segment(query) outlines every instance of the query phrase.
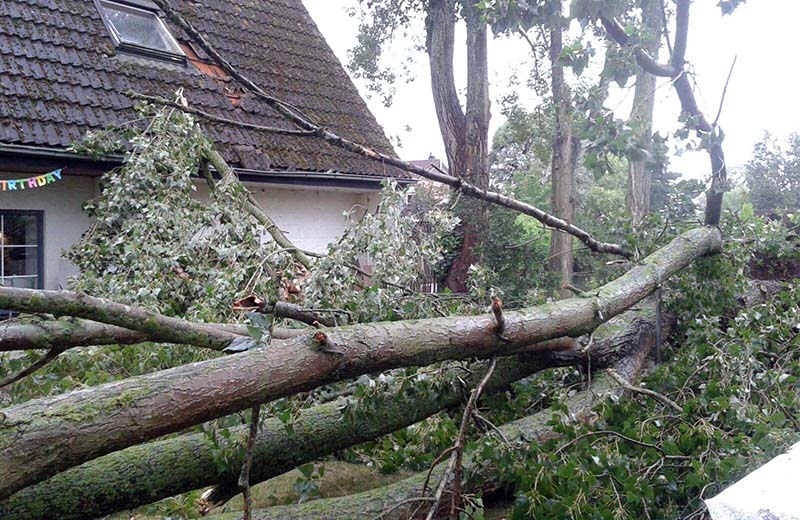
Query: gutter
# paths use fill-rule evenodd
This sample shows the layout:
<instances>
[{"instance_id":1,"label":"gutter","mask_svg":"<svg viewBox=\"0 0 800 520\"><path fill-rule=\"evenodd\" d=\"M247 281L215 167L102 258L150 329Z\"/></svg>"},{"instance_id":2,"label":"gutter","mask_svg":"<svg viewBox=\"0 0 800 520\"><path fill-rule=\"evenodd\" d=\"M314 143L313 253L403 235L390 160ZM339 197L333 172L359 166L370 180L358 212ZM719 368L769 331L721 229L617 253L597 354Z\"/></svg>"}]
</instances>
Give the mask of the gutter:
<instances>
[{"instance_id":1,"label":"gutter","mask_svg":"<svg viewBox=\"0 0 800 520\"><path fill-rule=\"evenodd\" d=\"M0 170L37 173L48 169L63 168L66 175L99 176L111 169L122 165L125 157L119 154L106 155L95 158L58 148L0 143ZM359 189L380 190L382 181L388 177L342 173L331 171L323 172L279 170L256 170L240 168L233 169L242 181L260 183L326 187L339 187ZM418 181L412 178L404 179L396 178L400 186L414 185Z\"/></svg>"}]
</instances>

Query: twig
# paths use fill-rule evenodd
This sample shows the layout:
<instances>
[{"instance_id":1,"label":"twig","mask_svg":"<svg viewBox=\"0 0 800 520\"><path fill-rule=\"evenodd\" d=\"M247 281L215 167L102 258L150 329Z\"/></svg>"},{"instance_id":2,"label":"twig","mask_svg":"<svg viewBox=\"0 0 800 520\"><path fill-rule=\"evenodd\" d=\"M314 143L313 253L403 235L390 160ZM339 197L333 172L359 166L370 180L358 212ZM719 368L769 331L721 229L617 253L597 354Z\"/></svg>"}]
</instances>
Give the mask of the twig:
<instances>
[{"instance_id":1,"label":"twig","mask_svg":"<svg viewBox=\"0 0 800 520\"><path fill-rule=\"evenodd\" d=\"M493 432L497 434L506 446L512 446L509 440L502 430L481 414L477 410L473 410L473 417L479 421L487 425Z\"/></svg>"},{"instance_id":2,"label":"twig","mask_svg":"<svg viewBox=\"0 0 800 520\"><path fill-rule=\"evenodd\" d=\"M633 393L645 395L657 400L682 414L683 409L680 405L663 395L652 390L632 385L623 378L612 368L607 370L607 371L611 378L623 388Z\"/></svg>"},{"instance_id":3,"label":"twig","mask_svg":"<svg viewBox=\"0 0 800 520\"><path fill-rule=\"evenodd\" d=\"M712 126L716 127L722 112L728 89L729 84L739 55L735 55L731 64L727 78L724 87L717 113Z\"/></svg>"},{"instance_id":4,"label":"twig","mask_svg":"<svg viewBox=\"0 0 800 520\"><path fill-rule=\"evenodd\" d=\"M427 520L432 520L437 512L445 489L454 468L455 461L455 457L451 456L447 467L444 472L436 492L433 498L432 504L425 519Z\"/></svg>"},{"instance_id":5,"label":"twig","mask_svg":"<svg viewBox=\"0 0 800 520\"><path fill-rule=\"evenodd\" d=\"M566 254L570 254L584 250L586 250L591 249L588 247L580 247L576 248L572 248L572 249L556 253L547 257L544 262L548 262L554 259Z\"/></svg>"},{"instance_id":6,"label":"twig","mask_svg":"<svg viewBox=\"0 0 800 520\"><path fill-rule=\"evenodd\" d=\"M458 177L436 171L432 171L401 160L395 157L341 137L316 123L302 113L298 108L272 96L240 72L220 54L200 32L180 14L170 6L168 0L153 0L167 17L182 29L226 72L248 90L301 130L309 132L331 145L382 163L448 186L471 197L502 206L529 215L545 224L572 235L596 252L609 253L629 258L632 253L618 244L600 242L584 230L564 220L545 212L539 208L499 193L483 189Z\"/></svg>"},{"instance_id":7,"label":"twig","mask_svg":"<svg viewBox=\"0 0 800 520\"><path fill-rule=\"evenodd\" d=\"M388 515L393 512L408 504L416 502L431 502L436 499L433 497L421 496L423 497L412 497L399 502L388 509L376 516L371 520L380 520Z\"/></svg>"},{"instance_id":8,"label":"twig","mask_svg":"<svg viewBox=\"0 0 800 520\"><path fill-rule=\"evenodd\" d=\"M243 497L243 520L251 520L252 514L252 500L250 486L250 470L252 463L256 437L258 433L261 404L252 407L250 424L244 459L238 481L238 485L242 491Z\"/></svg>"},{"instance_id":9,"label":"twig","mask_svg":"<svg viewBox=\"0 0 800 520\"><path fill-rule=\"evenodd\" d=\"M480 397L493 374L497 364L497 358L493 359L487 372L476 388L472 392L464 410L460 427L454 446L453 462L453 490L451 500L451 505L450 516L451 520L457 520L457 503L461 500L463 492L462 488L463 472L463 452L467 431L473 412ZM428 517L431 517L435 511L433 507ZM443 478L444 482L448 478Z\"/></svg>"},{"instance_id":10,"label":"twig","mask_svg":"<svg viewBox=\"0 0 800 520\"><path fill-rule=\"evenodd\" d=\"M60 354L64 352L65 348L54 348L51 349L39 359L31 365L15 374L9 376L0 382L0 390L34 373L56 359Z\"/></svg>"},{"instance_id":11,"label":"twig","mask_svg":"<svg viewBox=\"0 0 800 520\"><path fill-rule=\"evenodd\" d=\"M454 449L454 446L451 446L446 449L438 456L434 460L431 464L429 469L425 480L423 484L422 491L423 494L427 492L428 487L433 470L444 460L444 458L452 453Z\"/></svg>"},{"instance_id":12,"label":"twig","mask_svg":"<svg viewBox=\"0 0 800 520\"><path fill-rule=\"evenodd\" d=\"M555 454L560 454L569 447L579 442L584 439L595 436L611 436L641 447L652 449L660 453L664 459L681 460L685 460L690 459L690 457L679 455L668 455L663 448L657 445L637 440L612 430L598 430L585 433L568 442L556 450Z\"/></svg>"}]
</instances>

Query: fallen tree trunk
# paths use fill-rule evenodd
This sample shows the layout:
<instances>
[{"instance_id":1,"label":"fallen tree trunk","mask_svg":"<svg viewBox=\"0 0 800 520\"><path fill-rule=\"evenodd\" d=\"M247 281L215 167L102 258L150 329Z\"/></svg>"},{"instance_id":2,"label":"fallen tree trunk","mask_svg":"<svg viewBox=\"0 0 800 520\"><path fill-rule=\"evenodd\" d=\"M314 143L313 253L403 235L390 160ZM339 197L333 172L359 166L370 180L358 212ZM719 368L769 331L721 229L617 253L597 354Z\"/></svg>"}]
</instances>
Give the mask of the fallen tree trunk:
<instances>
[{"instance_id":1,"label":"fallen tree trunk","mask_svg":"<svg viewBox=\"0 0 800 520\"><path fill-rule=\"evenodd\" d=\"M148 342L165 343L161 339L152 337L145 333L120 327L78 318L62 318L55 320L41 320L28 322L13 320L0 323L0 352L47 349L56 348L66 350L75 347L109 345L128 345ZM207 324L210 326L239 336L250 336L246 326L237 324ZM275 328L272 338L282 340L308 332L306 329Z\"/></svg>"},{"instance_id":2,"label":"fallen tree trunk","mask_svg":"<svg viewBox=\"0 0 800 520\"><path fill-rule=\"evenodd\" d=\"M223 503L240 492L237 482L241 456L234 458L221 471L215 463L212 443L202 434L192 434L129 448L86 463L19 492L0 504L0 517L7 520L29 520L57 518L64 520L96 518L210 485L218 484L208 498L209 505ZM344 401L328 403L303 411L292 423L292 434L279 419L266 420L257 439L251 474L253 485L339 450L371 440L418 422L440 411L457 405L463 400L464 388L474 386L485 374L487 362L477 362L468 369L450 368L436 393L416 389L390 392L371 400L356 420L345 420L341 410ZM551 340L562 344L561 350L555 348L545 351L545 355L527 355L500 359L487 389L502 389L512 382L547 368L591 364L594 369L610 366L644 342L656 336L655 302L647 301L638 309L629 311L598 328L589 346L570 338ZM232 440L245 436L246 427L238 427L231 432ZM662 326L669 329L670 321L665 321Z\"/></svg>"},{"instance_id":3,"label":"fallen tree trunk","mask_svg":"<svg viewBox=\"0 0 800 520\"><path fill-rule=\"evenodd\" d=\"M705 227L686 232L616 280L598 289L596 293L506 314L502 338L497 334L494 315L401 321L350 326L302 336L273 347L197 363L45 399L38 399L0 411L0 499L68 468L121 449L262 403L367 373L407 366L422 366L449 359L483 358L520 353L543 341L564 336L578 337L636 304L657 289L663 281L701 257L721 250L721 235L718 229Z\"/></svg>"},{"instance_id":4,"label":"fallen tree trunk","mask_svg":"<svg viewBox=\"0 0 800 520\"><path fill-rule=\"evenodd\" d=\"M212 501L224 501L240 492L237 482L243 454L239 451L222 471L214 462L214 446L204 434L193 434L132 447L86 463L19 492L0 504L0 518L25 520L58 518L64 520L94 518L151 503L174 495L215 484L221 485ZM330 402L304 411L291 423L292 434L278 418L265 421L257 438L250 478L253 485L341 449L365 442L418 422L444 409L461 403L463 392L458 380L466 374L463 369L451 369L442 390L435 394L415 391L391 392L370 402L369 409L354 420L345 419L341 409L345 401ZM549 365L542 357L506 358L497 369L493 387L499 388ZM474 374L465 378L468 383L486 370L485 361L470 367ZM245 426L232 429L231 442L237 442L246 432ZM571 356L565 355L554 358L566 362Z\"/></svg>"},{"instance_id":5,"label":"fallen tree trunk","mask_svg":"<svg viewBox=\"0 0 800 520\"><path fill-rule=\"evenodd\" d=\"M50 291L0 287L0 309L23 312L49 314L82 318L141 332L162 342L187 344L215 350L223 350L236 340L240 340L244 337L206 324L194 323L186 320L161 315L157 313L84 294L67 291Z\"/></svg>"},{"instance_id":6,"label":"fallen tree trunk","mask_svg":"<svg viewBox=\"0 0 800 520\"><path fill-rule=\"evenodd\" d=\"M274 507L253 512L252 520L284 520L291 519L340 520L360 519L405 520L425 517L432 504L431 497L422 495L423 486L429 476L427 470L394 484L381 488L343 497L313 501L295 505ZM607 398L620 396L624 391L608 374L603 373L594 378L589 389L579 392L565 402L568 420L589 422L594 419L592 411L597 403ZM511 422L498 428L504 439L519 449L523 449L532 442L544 442L558 435L549 424L556 412L548 409L533 415ZM464 459L465 467L471 466L479 470L467 472L468 476L462 487L464 492L486 496L498 490L500 486L495 477L498 468L489 460L479 460L476 456L466 455ZM633 352L618 362L614 368L622 379L630 383L636 380L644 364L645 358L655 342L655 336L650 336ZM431 471L430 481L436 488L436 482L445 476L445 463ZM240 513L233 512L206 517L210 520L239 520ZM495 431L486 435L489 439L498 435Z\"/></svg>"}]
</instances>

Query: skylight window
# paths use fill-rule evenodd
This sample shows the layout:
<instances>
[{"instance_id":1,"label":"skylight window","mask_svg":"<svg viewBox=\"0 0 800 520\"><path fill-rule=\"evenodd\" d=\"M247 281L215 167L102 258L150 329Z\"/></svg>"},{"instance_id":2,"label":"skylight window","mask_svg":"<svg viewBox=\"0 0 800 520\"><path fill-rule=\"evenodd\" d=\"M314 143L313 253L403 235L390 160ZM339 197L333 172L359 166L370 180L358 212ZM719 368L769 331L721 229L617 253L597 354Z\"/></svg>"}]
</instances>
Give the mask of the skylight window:
<instances>
[{"instance_id":1,"label":"skylight window","mask_svg":"<svg viewBox=\"0 0 800 520\"><path fill-rule=\"evenodd\" d=\"M177 59L183 61L184 55L179 45L164 23L158 16L156 11L119 2L104 0L100 0L99 5L105 21L117 46L121 49L171 59ZM136 4L148 6L140 0Z\"/></svg>"}]
</instances>

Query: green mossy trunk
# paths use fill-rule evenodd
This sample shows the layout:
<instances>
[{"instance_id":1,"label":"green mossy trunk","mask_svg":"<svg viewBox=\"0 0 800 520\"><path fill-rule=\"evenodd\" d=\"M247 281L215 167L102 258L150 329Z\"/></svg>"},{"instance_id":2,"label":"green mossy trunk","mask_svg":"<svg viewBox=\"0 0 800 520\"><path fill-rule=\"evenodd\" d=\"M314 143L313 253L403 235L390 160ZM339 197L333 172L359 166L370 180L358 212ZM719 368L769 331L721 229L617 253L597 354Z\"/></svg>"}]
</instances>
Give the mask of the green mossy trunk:
<instances>
[{"instance_id":1,"label":"green mossy trunk","mask_svg":"<svg viewBox=\"0 0 800 520\"><path fill-rule=\"evenodd\" d=\"M428 472L424 471L392 485L348 496L314 501L296 505L275 507L254 512L252 520L288 520L292 519L339 520L365 519L402 520L425 518L431 503L418 500ZM543 442L558 435L550 425L555 412L549 409L502 426L498 429L511 444L522 450L533 441ZM593 380L591 388L578 393L564 402L570 421L591 421L593 406L605 398L622 395L623 391L607 374L601 374ZM494 477L497 471L491 460L481 460L477 456L466 454L464 460L465 469L472 467L478 471L465 471L467 477L463 488L465 492L485 496L498 490L500 485ZM647 354L654 344L655 336L652 330L650 335L642 338L638 349L613 366L626 381L634 381L641 370ZM430 479L431 485L435 489L443 475L447 464L443 463L433 470ZM208 520L239 520L241 515L235 512L209 516ZM493 431L489 436L497 435Z\"/></svg>"}]
</instances>

